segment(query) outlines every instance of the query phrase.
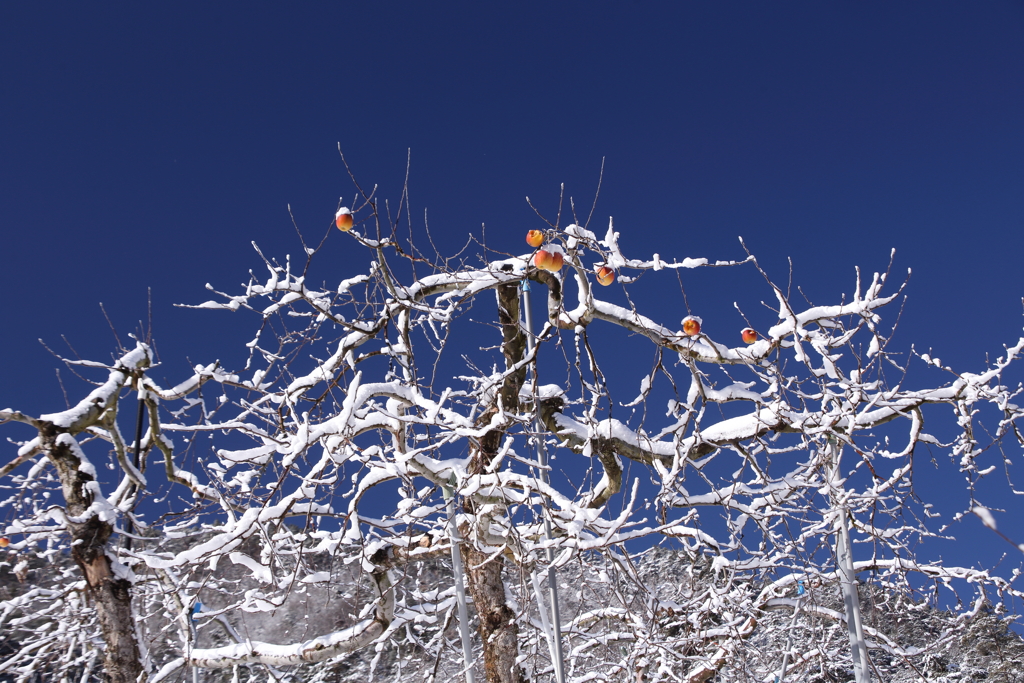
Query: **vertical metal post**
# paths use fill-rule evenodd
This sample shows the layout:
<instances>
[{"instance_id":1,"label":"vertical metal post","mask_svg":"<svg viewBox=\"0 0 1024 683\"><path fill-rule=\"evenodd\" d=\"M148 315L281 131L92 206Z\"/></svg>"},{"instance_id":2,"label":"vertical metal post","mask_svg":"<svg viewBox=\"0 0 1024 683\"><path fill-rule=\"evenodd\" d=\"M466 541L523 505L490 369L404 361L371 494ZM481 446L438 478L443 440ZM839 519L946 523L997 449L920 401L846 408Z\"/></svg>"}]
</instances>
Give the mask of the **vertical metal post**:
<instances>
[{"instance_id":1,"label":"vertical metal post","mask_svg":"<svg viewBox=\"0 0 1024 683\"><path fill-rule=\"evenodd\" d=\"M556 571L551 564L554 560L554 550L550 546L545 553L550 566L547 571L549 597L551 616L551 650L556 683L565 683L564 667L564 658L561 640L561 628ZM529 280L524 279L522 287L523 315L528 352L533 353L535 341L532 331L532 313ZM540 465L540 478L543 483L549 483L547 455L542 434L544 430L538 412L535 422L537 459ZM543 517L546 539L551 540L553 536L550 518L546 513ZM544 605L539 605L540 610L544 609Z\"/></svg>"},{"instance_id":2,"label":"vertical metal post","mask_svg":"<svg viewBox=\"0 0 1024 683\"><path fill-rule=\"evenodd\" d=\"M442 487L444 497L446 501L446 507L455 585L460 635L464 658L464 674L466 683L475 683L471 642L469 630L469 623L465 589L464 570L460 548L461 537L458 530L454 493L455 478L454 473L449 481L449 486ZM398 445L398 450L402 453L407 452L407 424L403 420L401 438Z\"/></svg>"},{"instance_id":3,"label":"vertical metal post","mask_svg":"<svg viewBox=\"0 0 1024 683\"><path fill-rule=\"evenodd\" d=\"M780 672L775 678L775 683L784 683L788 668L790 652L792 647L793 634L797 620L804 598L802 583L801 581L800 591L794 611L793 617L789 630L788 628L785 650Z\"/></svg>"},{"instance_id":4,"label":"vertical metal post","mask_svg":"<svg viewBox=\"0 0 1024 683\"><path fill-rule=\"evenodd\" d=\"M133 456L133 464L136 471L140 471L140 454L146 391L142 384L141 377L137 381L138 401L137 418ZM137 496L126 516L126 522L125 527L128 533L124 537L124 545L127 550L132 550L132 537L135 533L133 515L137 500ZM138 486L133 484L130 489L133 495L138 495Z\"/></svg>"},{"instance_id":5,"label":"vertical metal post","mask_svg":"<svg viewBox=\"0 0 1024 683\"><path fill-rule=\"evenodd\" d=\"M471 642L469 630L469 624L464 577L464 571L459 544L462 540L458 531L453 492L451 488L443 487L449 521L449 531L451 546L451 552L455 583L460 635L464 658L464 670L466 683L475 683Z\"/></svg>"},{"instance_id":6,"label":"vertical metal post","mask_svg":"<svg viewBox=\"0 0 1024 683\"><path fill-rule=\"evenodd\" d=\"M861 618L858 592L853 563L846 508L838 497L832 502L837 506L836 541L837 568L839 573L845 609L856 683L870 683L869 671L870 667ZM829 438L831 450L831 476L835 482L841 478L840 464L842 447L835 438Z\"/></svg>"},{"instance_id":7,"label":"vertical metal post","mask_svg":"<svg viewBox=\"0 0 1024 683\"><path fill-rule=\"evenodd\" d=\"M190 649L194 649L198 643L198 631L196 614L198 614L202 609L202 603L197 601L194 605L191 613L189 617L189 626L192 642ZM193 683L198 683L198 667L192 665L192 679Z\"/></svg>"}]
</instances>

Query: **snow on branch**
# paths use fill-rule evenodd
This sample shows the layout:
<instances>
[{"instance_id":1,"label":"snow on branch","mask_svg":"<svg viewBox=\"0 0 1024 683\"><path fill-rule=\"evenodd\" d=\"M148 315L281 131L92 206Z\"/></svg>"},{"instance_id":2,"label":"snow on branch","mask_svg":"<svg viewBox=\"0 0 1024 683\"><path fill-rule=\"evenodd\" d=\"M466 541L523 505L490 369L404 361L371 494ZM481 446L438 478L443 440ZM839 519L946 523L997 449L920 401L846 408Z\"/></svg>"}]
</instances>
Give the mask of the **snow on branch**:
<instances>
[{"instance_id":1,"label":"snow on branch","mask_svg":"<svg viewBox=\"0 0 1024 683\"><path fill-rule=\"evenodd\" d=\"M3 605L0 620L44 614L43 600L58 594L84 636L49 636L19 625L17 653L2 666L22 667L36 651L61 670L52 642L72 643L74 663L112 655L113 625L143 614L134 644L135 678L150 664L151 680L168 680L183 668L308 667L311 678L367 650L366 671L391 666L410 642L423 672L455 679L468 664L447 644L461 587L471 596L480 629L471 645L485 671L550 671L555 625L535 612L544 575L570 607L560 635L572 676L739 681L776 675L782 612L791 620L823 616L822 642L793 645L793 664L845 665L836 558L829 549L843 523L855 534L853 567L869 590L906 607L922 581L955 595L973 591L942 631L941 648L953 642L990 601L1024 597L1010 577L985 569L962 569L914 556L917 547L950 530L936 526L927 491L910 487L919 444L950 454L956 474L974 481L993 472L1004 436L1019 438L1016 372L1024 338L979 372L947 372L939 382L913 384L880 314L904 289L887 292L884 273L827 305L796 304L750 255L733 260L630 255L611 222L602 240L584 225L542 226L526 237L533 252L497 254L481 244L455 258L428 260L378 209L371 192L362 207L338 209L340 236L368 255L369 266L318 284L313 256L302 269L262 256L266 274L197 307L245 314L255 329L238 369L200 363L165 389L153 376L151 350L141 342L110 365L75 362L106 377L68 410L36 416L3 409L0 419L36 429L0 467L15 552L70 563ZM644 300L631 286L638 275L720 266L760 273L778 306L762 337L745 328L740 347L722 343L695 315L679 322L663 318L664 300ZM931 650L881 626L866 629L869 648L910 659ZM316 629L292 631L261 617L336 604ZM624 377L624 355L655 358L640 377ZM988 510L974 487L965 492L965 510ZM623 329L612 354L591 341ZM813 580L822 599L812 610L800 597ZM235 642L225 645L208 633L218 623ZM524 321L528 300L537 320Z\"/></svg>"}]
</instances>

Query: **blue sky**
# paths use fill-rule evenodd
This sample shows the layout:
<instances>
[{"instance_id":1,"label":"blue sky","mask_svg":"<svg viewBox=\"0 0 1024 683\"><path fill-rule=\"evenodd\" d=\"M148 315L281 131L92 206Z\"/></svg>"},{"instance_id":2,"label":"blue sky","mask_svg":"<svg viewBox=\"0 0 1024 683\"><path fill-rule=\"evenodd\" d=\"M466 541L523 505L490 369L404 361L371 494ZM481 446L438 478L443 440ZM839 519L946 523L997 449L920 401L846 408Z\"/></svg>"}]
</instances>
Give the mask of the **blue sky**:
<instances>
[{"instance_id":1,"label":"blue sky","mask_svg":"<svg viewBox=\"0 0 1024 683\"><path fill-rule=\"evenodd\" d=\"M336 149L339 143L363 185L380 184L382 196L397 200L411 149L410 202L417 218L427 209L434 235L453 248L486 223L489 243L520 252L524 231L539 225L524 196L553 214L560 185L588 208L605 158L597 226L614 216L626 250L672 257L742 258L738 234L780 281L793 260L795 281L818 304L852 291L854 265L869 272L886 268L893 247L897 274L913 268L898 340L926 348L959 370L973 370L1021 335L1024 243L1024 3L523 3L123 3L63 4L0 5L0 285L0 405L41 414L64 406L52 359L38 339L63 352L62 333L84 357L106 358L116 345L97 303L102 301L122 336L146 315L147 287L152 289L154 331L168 381L180 381L190 363L241 360L239 345L253 329L252 320L171 306L206 300L205 282L231 292L261 265L249 242L276 256L300 252L287 205L305 234L326 232L340 196L354 194ZM730 302L744 298L751 309L771 292L721 272L687 277L687 293L707 322L738 327ZM364 268L366 258L336 239L325 254L334 279Z\"/></svg>"}]
</instances>

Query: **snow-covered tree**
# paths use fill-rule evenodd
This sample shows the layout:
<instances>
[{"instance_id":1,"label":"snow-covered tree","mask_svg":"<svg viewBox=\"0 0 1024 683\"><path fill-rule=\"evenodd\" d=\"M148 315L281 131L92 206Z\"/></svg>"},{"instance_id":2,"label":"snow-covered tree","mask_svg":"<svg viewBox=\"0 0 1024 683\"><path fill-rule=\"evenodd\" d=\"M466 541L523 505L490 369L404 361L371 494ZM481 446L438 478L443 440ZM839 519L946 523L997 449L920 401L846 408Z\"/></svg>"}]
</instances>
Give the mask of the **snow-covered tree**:
<instances>
[{"instance_id":1,"label":"snow-covered tree","mask_svg":"<svg viewBox=\"0 0 1024 683\"><path fill-rule=\"evenodd\" d=\"M920 662L971 627L972 618L1019 594L1010 577L918 558L917 543L943 531L924 490L912 488L913 455L921 443L948 454L970 481L991 473L994 443L1024 443L1015 423L1024 415L1003 375L1024 350L1024 338L979 372L953 372L938 386L909 387L908 363L942 364L926 355L894 356L880 311L902 295L886 273L855 281L853 294L828 305L800 304L768 276L746 248L733 262L626 254L611 221L599 237L584 221L539 226L522 254L500 254L474 241L458 257L426 256L366 194L352 210L342 206L326 239L344 239L368 255L366 271L316 284L317 248L306 248L303 266L262 257L268 274L196 307L239 312L255 322L244 368L199 365L175 387L156 382L152 348L141 340L108 363L67 360L77 371L102 373L93 390L70 409L40 416L2 409L0 420L31 426L1 470L5 567L22 582L2 587L0 675L19 681L44 679L183 680L189 670L210 681L221 668L252 679L357 680L387 671L425 679L686 681L803 679L830 666L870 671L855 650ZM702 330L699 317L667 314L686 305L630 297L639 276L674 286L679 269L748 268L762 274L777 322L757 332ZM892 613L956 605L959 617L942 620L925 642L914 642L843 607L841 585L861 603L867 590ZM614 339L617 354L652 354L651 372L624 382L611 369L620 359L594 350L603 335ZM676 549L670 591L638 556L659 542ZM475 638L459 643L461 586L468 588ZM813 621L816 635L767 651L764 642L783 643L800 619ZM925 413L957 434L946 445L926 431ZM523 313L530 296L537 314L531 326ZM981 500L970 505L992 523Z\"/></svg>"}]
</instances>

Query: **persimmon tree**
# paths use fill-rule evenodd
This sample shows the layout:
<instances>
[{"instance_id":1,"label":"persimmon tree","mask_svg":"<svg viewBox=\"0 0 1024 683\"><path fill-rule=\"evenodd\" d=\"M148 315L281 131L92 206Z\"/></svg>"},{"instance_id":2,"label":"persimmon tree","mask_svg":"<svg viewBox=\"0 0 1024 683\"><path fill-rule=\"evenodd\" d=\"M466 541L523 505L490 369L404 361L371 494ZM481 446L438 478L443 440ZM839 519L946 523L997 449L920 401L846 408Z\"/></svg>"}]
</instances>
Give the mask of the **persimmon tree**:
<instances>
[{"instance_id":1,"label":"persimmon tree","mask_svg":"<svg viewBox=\"0 0 1024 683\"><path fill-rule=\"evenodd\" d=\"M500 253L472 240L458 258L428 257L384 216L371 193L342 211L326 239L344 239L367 254L367 268L315 284L318 248L306 248L303 265L262 257L267 274L195 308L235 312L256 327L242 368L201 365L174 387L156 381L152 348L141 340L110 363L67 360L75 369L102 373L93 390L69 410L36 416L2 409L0 420L30 426L1 470L7 566L26 582L0 602L0 626L13 636L0 671L15 680L106 675L110 681L181 680L189 669L279 680L288 666L313 681L352 653L371 652L371 671L390 648L415 649L426 664L415 672L427 679L479 675L488 681L561 680L696 681L798 676L816 666L859 665L848 644L838 584L856 576L893 609L920 610L920 598L954 590L965 618L948 621L930 645L908 644L879 627L861 623L861 647L912 662L968 628L971 615L1019 594L1010 577L918 558L914 547L942 529L922 490L912 488L915 452L923 444L950 454L957 469L974 480L991 472L994 442L1017 449L1022 411L1004 375L1024 350L1024 338L979 372L952 372L936 386L909 387L907 363L939 364L928 356L894 356L882 312L902 296L887 272L854 281L853 295L826 305L800 304L775 283L745 248L731 261L626 254L611 221L600 236L579 218L535 227L521 253ZM663 302L631 297L640 276L676 283L675 272L746 268L761 274L776 322L764 330L701 330L700 318L668 316ZM342 617L316 631L264 642L246 631L246 620L314 594L343 603ZM461 651L455 635L461 573L426 587L415 578L421 566L445 564L453 552L464 567L476 637ZM649 583L637 554L662 541L677 549L682 579L668 594ZM615 335L617 348L654 356L650 373L624 381L610 370L618 359L595 350L602 335ZM798 617L817 619L817 639L748 657L753 641L791 630ZM541 583L551 568L568 583L555 590L564 609L557 627L550 622ZM945 445L926 430L926 414L957 434ZM527 288L537 313L532 329L523 323ZM42 560L59 571L28 571Z\"/></svg>"}]
</instances>

